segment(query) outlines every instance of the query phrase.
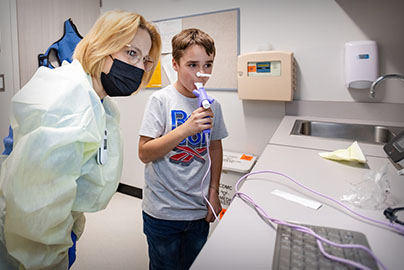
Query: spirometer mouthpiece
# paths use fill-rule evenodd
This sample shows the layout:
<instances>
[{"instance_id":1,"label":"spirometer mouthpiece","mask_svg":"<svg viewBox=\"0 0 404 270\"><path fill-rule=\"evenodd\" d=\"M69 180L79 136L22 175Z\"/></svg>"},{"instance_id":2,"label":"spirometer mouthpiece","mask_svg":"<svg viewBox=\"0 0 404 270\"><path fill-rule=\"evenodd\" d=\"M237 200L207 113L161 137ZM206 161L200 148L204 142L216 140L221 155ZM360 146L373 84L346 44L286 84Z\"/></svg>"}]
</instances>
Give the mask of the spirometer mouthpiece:
<instances>
[{"instance_id":1,"label":"spirometer mouthpiece","mask_svg":"<svg viewBox=\"0 0 404 270\"><path fill-rule=\"evenodd\" d=\"M209 109L211 106L211 104L214 100L210 97L207 94L202 83L198 82L197 82L195 83L194 83L197 89L193 90L193 94L197 97L198 97L199 102L199 106L203 107L205 109ZM206 129L202 131L206 134L207 132L208 134L210 133L210 129Z\"/></svg>"},{"instance_id":2,"label":"spirometer mouthpiece","mask_svg":"<svg viewBox=\"0 0 404 270\"><path fill-rule=\"evenodd\" d=\"M211 77L211 74L202 73L198 71L196 74L197 77Z\"/></svg>"},{"instance_id":3,"label":"spirometer mouthpiece","mask_svg":"<svg viewBox=\"0 0 404 270\"><path fill-rule=\"evenodd\" d=\"M210 108L211 104L213 101L213 99L208 96L204 88L202 83L198 82L194 83L197 89L193 90L193 94L198 97L200 106L206 109Z\"/></svg>"}]
</instances>

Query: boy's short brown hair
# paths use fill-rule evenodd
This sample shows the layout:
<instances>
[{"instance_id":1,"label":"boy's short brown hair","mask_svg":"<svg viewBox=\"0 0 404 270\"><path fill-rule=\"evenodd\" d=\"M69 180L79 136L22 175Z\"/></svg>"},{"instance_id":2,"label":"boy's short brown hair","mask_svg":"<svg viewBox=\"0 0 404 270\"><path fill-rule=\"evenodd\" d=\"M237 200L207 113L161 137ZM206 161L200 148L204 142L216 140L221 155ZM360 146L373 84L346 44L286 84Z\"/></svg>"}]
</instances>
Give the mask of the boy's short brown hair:
<instances>
[{"instance_id":1,"label":"boy's short brown hair","mask_svg":"<svg viewBox=\"0 0 404 270\"><path fill-rule=\"evenodd\" d=\"M208 55L212 55L215 56L215 48L214 41L208 34L201 30L196 28L191 28L183 30L172 38L172 55L174 60L179 64L179 60L183 55L185 50L189 47L193 45L198 45L203 47Z\"/></svg>"}]
</instances>

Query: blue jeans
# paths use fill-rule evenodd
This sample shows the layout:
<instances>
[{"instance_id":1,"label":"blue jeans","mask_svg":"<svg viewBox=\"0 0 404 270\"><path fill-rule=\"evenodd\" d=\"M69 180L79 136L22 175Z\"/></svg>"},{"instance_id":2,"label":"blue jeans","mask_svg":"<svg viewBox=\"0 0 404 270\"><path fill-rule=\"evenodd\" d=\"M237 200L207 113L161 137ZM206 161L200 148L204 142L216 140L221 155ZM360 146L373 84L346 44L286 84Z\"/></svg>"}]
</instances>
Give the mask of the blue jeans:
<instances>
[{"instance_id":1,"label":"blue jeans","mask_svg":"<svg viewBox=\"0 0 404 270\"><path fill-rule=\"evenodd\" d=\"M144 225L143 230L147 238L150 263L149 264L150 270L184 270L189 269L193 262L205 243L206 243L209 232L209 223L204 220L204 219L192 221L173 221L157 219L143 212L143 219Z\"/></svg>"}]
</instances>

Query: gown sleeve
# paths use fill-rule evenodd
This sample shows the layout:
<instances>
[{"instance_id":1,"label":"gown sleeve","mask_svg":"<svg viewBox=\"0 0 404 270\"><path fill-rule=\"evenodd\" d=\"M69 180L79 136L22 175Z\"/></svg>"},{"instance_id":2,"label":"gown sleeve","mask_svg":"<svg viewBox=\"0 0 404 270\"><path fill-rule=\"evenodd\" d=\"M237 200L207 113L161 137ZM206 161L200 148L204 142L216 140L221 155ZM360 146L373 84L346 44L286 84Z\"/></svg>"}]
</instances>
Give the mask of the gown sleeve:
<instances>
[{"instance_id":1,"label":"gown sleeve","mask_svg":"<svg viewBox=\"0 0 404 270\"><path fill-rule=\"evenodd\" d=\"M0 180L1 186L0 194L4 197L6 207L4 227L4 233L7 251L27 269L51 269L68 268L60 264L67 260L68 248L72 245L71 234L74 224L74 218L72 214L72 208L76 198L77 188L76 180L80 177L83 164L96 153L104 126L100 125L104 116L100 111L94 108L94 104L86 91L80 91L81 84L65 84L65 89L52 89L36 87L35 80L13 98L11 123L14 131L14 149L2 165ZM59 85L63 78L58 78L56 73L54 86ZM46 98L38 99L38 93L42 94ZM59 90L66 94L56 94ZM36 78L37 81L47 74Z\"/></svg>"}]
</instances>

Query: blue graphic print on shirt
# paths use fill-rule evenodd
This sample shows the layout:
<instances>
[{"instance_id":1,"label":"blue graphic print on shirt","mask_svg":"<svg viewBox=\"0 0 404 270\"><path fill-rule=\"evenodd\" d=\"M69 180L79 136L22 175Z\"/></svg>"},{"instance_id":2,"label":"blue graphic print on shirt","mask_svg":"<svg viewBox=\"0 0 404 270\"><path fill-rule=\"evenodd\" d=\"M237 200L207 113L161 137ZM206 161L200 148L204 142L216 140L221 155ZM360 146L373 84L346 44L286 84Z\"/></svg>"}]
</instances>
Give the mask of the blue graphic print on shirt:
<instances>
[{"instance_id":1,"label":"blue graphic print on shirt","mask_svg":"<svg viewBox=\"0 0 404 270\"><path fill-rule=\"evenodd\" d=\"M174 148L174 151L179 152L170 157L170 162L184 166L188 166L195 160L196 160L204 164L205 160L203 157L207 152L207 145L205 136L202 136L202 132L200 132L183 140L178 146ZM173 130L177 127L184 123L190 117L184 111L180 110L171 110L171 129Z\"/></svg>"}]
</instances>

